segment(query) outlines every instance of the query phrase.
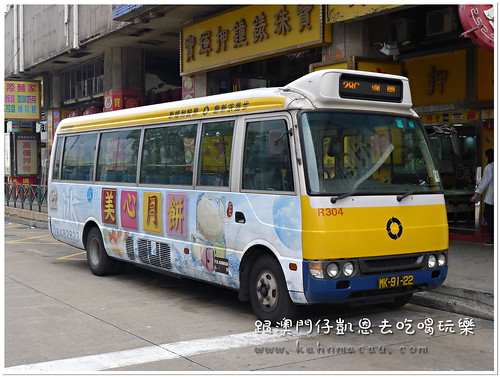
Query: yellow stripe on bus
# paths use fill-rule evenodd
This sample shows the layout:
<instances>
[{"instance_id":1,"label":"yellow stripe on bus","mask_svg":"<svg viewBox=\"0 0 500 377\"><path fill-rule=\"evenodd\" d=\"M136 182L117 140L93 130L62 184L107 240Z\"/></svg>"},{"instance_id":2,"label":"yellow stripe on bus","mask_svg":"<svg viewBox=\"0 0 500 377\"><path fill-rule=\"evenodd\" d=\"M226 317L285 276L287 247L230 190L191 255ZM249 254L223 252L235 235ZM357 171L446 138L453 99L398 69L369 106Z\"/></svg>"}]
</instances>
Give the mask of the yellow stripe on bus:
<instances>
[{"instance_id":1,"label":"yellow stripe on bus","mask_svg":"<svg viewBox=\"0 0 500 377\"><path fill-rule=\"evenodd\" d=\"M230 100L221 102L194 104L190 106L176 107L170 105L160 109L149 111L145 108L143 111L129 112L125 114L118 114L114 116L105 116L101 118L95 117L91 119L80 119L77 117L61 124L59 132L64 133L103 129L128 126L140 125L196 119L217 116L229 116L252 112L280 109L284 109L287 98L277 96L275 97L256 97Z\"/></svg>"}]
</instances>

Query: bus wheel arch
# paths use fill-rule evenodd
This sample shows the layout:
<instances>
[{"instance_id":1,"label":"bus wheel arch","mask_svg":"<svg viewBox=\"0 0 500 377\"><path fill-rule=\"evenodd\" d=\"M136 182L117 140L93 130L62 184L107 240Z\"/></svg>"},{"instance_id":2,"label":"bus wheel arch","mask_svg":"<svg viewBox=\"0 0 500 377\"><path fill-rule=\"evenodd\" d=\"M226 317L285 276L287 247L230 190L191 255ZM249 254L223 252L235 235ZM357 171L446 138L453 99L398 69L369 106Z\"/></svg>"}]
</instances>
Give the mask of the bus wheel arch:
<instances>
[{"instance_id":1,"label":"bus wheel arch","mask_svg":"<svg viewBox=\"0 0 500 377\"><path fill-rule=\"evenodd\" d=\"M88 236L91 229L95 227L95 228L100 229L95 221L88 221L85 225L83 230L82 237L82 242L83 244L85 249L87 249Z\"/></svg>"},{"instance_id":2,"label":"bus wheel arch","mask_svg":"<svg viewBox=\"0 0 500 377\"><path fill-rule=\"evenodd\" d=\"M269 320L274 323L276 323L284 319L294 319L297 313L297 307L291 300L283 271L279 262L275 255L268 248L261 246L257 246L248 250L244 257L240 266L240 289L239 298L243 301L250 301L254 312L260 320Z\"/></svg>"}]
</instances>

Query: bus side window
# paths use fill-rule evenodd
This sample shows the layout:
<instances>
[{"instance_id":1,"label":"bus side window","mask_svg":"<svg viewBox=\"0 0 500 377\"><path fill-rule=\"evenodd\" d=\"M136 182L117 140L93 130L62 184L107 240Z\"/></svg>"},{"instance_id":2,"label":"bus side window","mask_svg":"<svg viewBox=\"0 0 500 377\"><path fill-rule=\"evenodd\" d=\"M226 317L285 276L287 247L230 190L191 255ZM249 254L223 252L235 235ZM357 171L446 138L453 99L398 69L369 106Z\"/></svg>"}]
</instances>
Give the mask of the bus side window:
<instances>
[{"instance_id":1,"label":"bus side window","mask_svg":"<svg viewBox=\"0 0 500 377\"><path fill-rule=\"evenodd\" d=\"M279 191L294 191L290 153L289 139L285 120L281 119L279 120L258 121L247 123L244 159L242 188L250 190ZM273 149L277 149L277 145L282 152L278 154L273 153Z\"/></svg>"},{"instance_id":2,"label":"bus side window","mask_svg":"<svg viewBox=\"0 0 500 377\"><path fill-rule=\"evenodd\" d=\"M93 133L94 134L85 134L66 137L63 155L62 170L62 180L68 180L89 181L93 180L93 175L96 143L97 139L97 134Z\"/></svg>"},{"instance_id":3,"label":"bus side window","mask_svg":"<svg viewBox=\"0 0 500 377\"><path fill-rule=\"evenodd\" d=\"M140 179L140 183L157 184L192 185L193 178L194 150L196 143L197 124L191 124L147 129L145 133L144 146Z\"/></svg>"},{"instance_id":4,"label":"bus side window","mask_svg":"<svg viewBox=\"0 0 500 377\"><path fill-rule=\"evenodd\" d=\"M52 179L54 180L58 180L60 179L61 163L61 156L64 145L64 138L62 137L58 137L57 141L56 148L54 155L54 159L52 175Z\"/></svg>"},{"instance_id":5,"label":"bus side window","mask_svg":"<svg viewBox=\"0 0 500 377\"><path fill-rule=\"evenodd\" d=\"M141 131L142 130L131 130L102 133L100 144L97 168L96 181L136 183L138 153Z\"/></svg>"},{"instance_id":6,"label":"bus side window","mask_svg":"<svg viewBox=\"0 0 500 377\"><path fill-rule=\"evenodd\" d=\"M234 125L234 121L220 121L222 122L207 123L203 124L200 155L200 163L198 177L198 185L205 186L210 186L227 187L229 184L229 172L231 160L231 153Z\"/></svg>"}]
</instances>

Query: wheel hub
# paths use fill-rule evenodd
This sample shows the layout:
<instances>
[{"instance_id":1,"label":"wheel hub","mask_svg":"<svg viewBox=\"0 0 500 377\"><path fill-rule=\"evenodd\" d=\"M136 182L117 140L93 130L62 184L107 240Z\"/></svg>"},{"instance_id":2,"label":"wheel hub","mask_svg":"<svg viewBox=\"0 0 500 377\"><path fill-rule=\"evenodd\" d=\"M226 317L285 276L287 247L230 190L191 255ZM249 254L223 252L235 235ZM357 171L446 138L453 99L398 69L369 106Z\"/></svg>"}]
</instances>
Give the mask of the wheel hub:
<instances>
[{"instance_id":1,"label":"wheel hub","mask_svg":"<svg viewBox=\"0 0 500 377\"><path fill-rule=\"evenodd\" d=\"M278 287L276 279L274 275L268 271L264 271L259 277L257 281L257 296L260 303L263 309L267 311L272 311L276 306L278 302Z\"/></svg>"}]
</instances>

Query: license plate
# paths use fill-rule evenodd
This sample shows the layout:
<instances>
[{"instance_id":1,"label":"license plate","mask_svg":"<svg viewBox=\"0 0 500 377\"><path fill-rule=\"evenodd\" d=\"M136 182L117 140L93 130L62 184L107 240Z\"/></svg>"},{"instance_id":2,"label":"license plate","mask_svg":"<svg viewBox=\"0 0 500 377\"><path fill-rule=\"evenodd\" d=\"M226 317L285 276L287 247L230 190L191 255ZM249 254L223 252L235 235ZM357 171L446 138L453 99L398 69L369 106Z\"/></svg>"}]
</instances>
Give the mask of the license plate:
<instances>
[{"instance_id":1,"label":"license plate","mask_svg":"<svg viewBox=\"0 0 500 377\"><path fill-rule=\"evenodd\" d=\"M410 286L413 284L414 280L414 276L412 275L398 275L400 276L395 276L383 277L378 279L378 289L382 289L399 287L404 286Z\"/></svg>"}]
</instances>

